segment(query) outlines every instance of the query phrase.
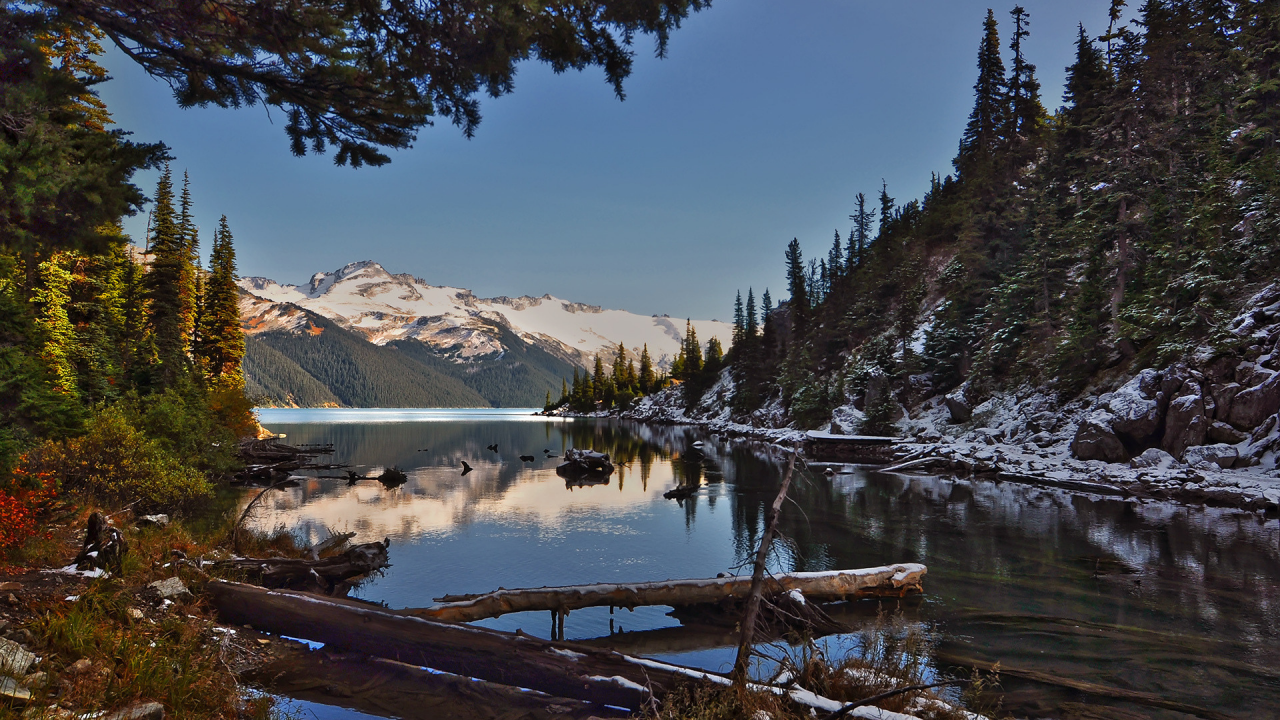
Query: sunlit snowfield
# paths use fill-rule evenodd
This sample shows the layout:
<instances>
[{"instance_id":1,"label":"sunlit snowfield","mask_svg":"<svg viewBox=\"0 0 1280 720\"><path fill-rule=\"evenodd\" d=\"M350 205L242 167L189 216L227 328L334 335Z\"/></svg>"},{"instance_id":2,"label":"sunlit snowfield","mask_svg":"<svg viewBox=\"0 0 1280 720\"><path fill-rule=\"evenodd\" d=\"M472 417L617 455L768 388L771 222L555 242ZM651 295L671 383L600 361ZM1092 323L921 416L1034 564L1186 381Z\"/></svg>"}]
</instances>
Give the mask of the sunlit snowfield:
<instances>
[{"instance_id":1,"label":"sunlit snowfield","mask_svg":"<svg viewBox=\"0 0 1280 720\"><path fill-rule=\"evenodd\" d=\"M1019 715L1061 715L1067 704L1104 705L1142 717L1177 718L1185 715L1109 697L1106 688L1144 692L1242 717L1280 718L1280 531L1275 520L1251 513L1092 498L1004 483L887 475L852 468L830 480L816 471L804 474L784 511L785 542L775 560L775 570L824 570L916 561L929 565L925 598L904 604L904 618L930 625L938 667L975 660L1002 662L1007 708ZM274 492L251 520L260 530L286 526L315 541L334 531L356 531L358 542L391 538L391 568L357 593L393 607L425 606L439 595L518 587L711 576L740 567L758 540L765 505L775 495L782 467L761 447L721 444L693 429L638 426L606 420L550 420L527 410L286 410L260 410L261 422L293 443L334 443L334 460L372 477L393 465L407 472L408 483L390 490L373 480L310 478L297 487ZM639 608L632 612L593 608L570 613L564 629L572 641L616 634L618 648L714 669L725 669L733 659L728 632L680 627L664 608ZM567 446L611 452L621 466L604 486L569 486L553 470ZM523 612L484 622L486 626L550 636L550 614ZM662 492L695 475L707 485L684 505L662 498ZM857 626L876 615L874 603L846 607L837 617ZM1034 681L1037 673L1104 688L1088 693ZM694 460L693 441L704 440L704 459ZM475 469L462 477L462 459Z\"/></svg>"}]
</instances>

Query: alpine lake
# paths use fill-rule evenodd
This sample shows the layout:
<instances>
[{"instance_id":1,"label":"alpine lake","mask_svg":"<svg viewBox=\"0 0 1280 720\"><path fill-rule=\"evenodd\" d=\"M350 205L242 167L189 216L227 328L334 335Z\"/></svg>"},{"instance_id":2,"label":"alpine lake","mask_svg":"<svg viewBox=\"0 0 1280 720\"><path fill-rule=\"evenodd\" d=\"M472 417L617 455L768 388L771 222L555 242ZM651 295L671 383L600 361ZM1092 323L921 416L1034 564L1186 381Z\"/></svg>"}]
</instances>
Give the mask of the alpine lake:
<instances>
[{"instance_id":1,"label":"alpine lake","mask_svg":"<svg viewBox=\"0 0 1280 720\"><path fill-rule=\"evenodd\" d=\"M925 630L930 665L938 673L966 674L966 667L1000 662L1004 710L1015 717L1142 718L1280 718L1280 523L1273 514L1124 500L986 480L879 473L871 466L837 466L834 477L813 465L797 470L769 566L773 571L819 571L918 562L928 565L924 596L889 602L864 601L827 607L833 617L856 629L889 614ZM371 479L351 484L336 471L312 471L294 487L272 490L248 520L258 530L288 529L307 542L319 542L334 532L355 531L355 543L390 538L391 568L352 593L394 608L428 606L438 596L510 588L709 577L722 573L746 573L785 469L784 455L762 444L724 441L697 428L638 425L616 420L546 418L527 410L429 410L261 409L260 422L291 445L332 443L334 454L320 458L372 477L393 466L407 473L407 483L390 489ZM683 625L660 606L631 610L592 608L573 611L564 622L568 641L597 639L622 651L718 671L731 667L736 639L731 629ZM555 474L558 457L569 447L609 452L619 467L605 484L578 486ZM477 624L550 638L550 613L516 613ZM299 702L304 718L369 718L350 709ZM1131 700L1136 692L1204 710L1194 714ZM682 502L662 498L665 491L699 479L704 487ZM823 640L856 652L857 634ZM246 488L242 505L260 491ZM461 460L475 469L462 476Z\"/></svg>"}]
</instances>

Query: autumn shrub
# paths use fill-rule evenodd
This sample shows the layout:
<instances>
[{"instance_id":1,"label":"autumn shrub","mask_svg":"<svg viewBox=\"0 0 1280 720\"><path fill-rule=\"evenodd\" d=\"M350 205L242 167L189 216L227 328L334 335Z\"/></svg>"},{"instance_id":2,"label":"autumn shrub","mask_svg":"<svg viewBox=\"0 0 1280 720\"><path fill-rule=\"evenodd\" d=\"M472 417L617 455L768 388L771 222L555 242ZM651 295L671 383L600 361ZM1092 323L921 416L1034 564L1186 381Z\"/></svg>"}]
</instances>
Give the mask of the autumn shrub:
<instances>
[{"instance_id":1,"label":"autumn shrub","mask_svg":"<svg viewBox=\"0 0 1280 720\"><path fill-rule=\"evenodd\" d=\"M124 409L114 405L100 412L90 421L86 435L59 442L46 442L30 454L32 466L43 472L51 472L61 479L65 489L82 493L105 503L135 503L135 509L144 512L159 511L172 512L191 507L194 502L211 497L212 489L203 472L181 461L158 440L133 425Z\"/></svg>"},{"instance_id":2,"label":"autumn shrub","mask_svg":"<svg viewBox=\"0 0 1280 720\"><path fill-rule=\"evenodd\" d=\"M12 471L11 479L0 488L0 553L20 546L40 533L39 519L47 511L58 495L57 484L52 473L48 472L31 473L21 468Z\"/></svg>"}]
</instances>

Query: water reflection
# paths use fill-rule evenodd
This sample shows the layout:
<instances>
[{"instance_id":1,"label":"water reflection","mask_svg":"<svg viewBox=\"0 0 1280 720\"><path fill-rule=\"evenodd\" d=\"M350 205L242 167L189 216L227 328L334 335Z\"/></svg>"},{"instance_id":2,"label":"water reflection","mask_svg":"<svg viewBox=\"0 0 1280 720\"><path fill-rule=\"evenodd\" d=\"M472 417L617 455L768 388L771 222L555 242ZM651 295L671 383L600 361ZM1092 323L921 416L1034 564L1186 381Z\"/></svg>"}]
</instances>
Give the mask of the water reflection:
<instances>
[{"instance_id":1,"label":"water reflection","mask_svg":"<svg viewBox=\"0 0 1280 720\"><path fill-rule=\"evenodd\" d=\"M1280 717L1280 528L1254 513L1126 502L1008 484L886 475L861 470L828 478L817 472L804 473L783 513L783 535L772 565L781 570L824 570L915 560L929 565L925 599L906 607L907 618L935 627L940 665L1002 662L1008 707L1023 716L1180 717L1184 714L1119 697L1128 692L1146 693L1240 717ZM759 539L765 508L777 491L781 464L763 449L718 443L689 429L635 426L607 421L562 421L522 416L404 422L264 423L296 442L333 442L337 459L373 476L392 464L406 471L407 482L392 490L368 480L349 487L343 479L316 478L274 495L253 521L265 529L283 524L318 540L332 530L355 530L362 541L392 537L392 570L360 591L364 596L399 607L425 605L438 595L513 587L709 576L744 565ZM606 636L611 628L647 632L635 641L649 653L718 670L731 662L730 637L719 631L682 632L662 608L642 608L610 618L605 608L574 611L565 626L569 639ZM567 486L543 451L561 455L568 446L609 452L619 467L606 486ZM549 618L522 614L487 621L488 626L549 635ZM704 487L681 504L661 498L662 492L696 482ZM861 604L844 609L846 622L874 615L876 608ZM476 469L461 477L461 459ZM519 454L537 455L534 463L522 463Z\"/></svg>"}]
</instances>

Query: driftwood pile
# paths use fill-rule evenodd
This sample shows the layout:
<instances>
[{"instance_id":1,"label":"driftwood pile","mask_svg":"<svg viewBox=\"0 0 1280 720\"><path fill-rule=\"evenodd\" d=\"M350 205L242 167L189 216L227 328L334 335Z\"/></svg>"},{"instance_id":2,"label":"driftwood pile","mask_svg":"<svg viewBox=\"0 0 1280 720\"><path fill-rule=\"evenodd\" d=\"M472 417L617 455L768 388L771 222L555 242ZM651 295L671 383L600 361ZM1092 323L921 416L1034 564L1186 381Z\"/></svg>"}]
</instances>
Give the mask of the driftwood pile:
<instances>
[{"instance_id":1,"label":"driftwood pile","mask_svg":"<svg viewBox=\"0 0 1280 720\"><path fill-rule=\"evenodd\" d=\"M238 450L240 457L246 464L244 469L235 476L239 481L277 481L288 477L290 473L300 470L331 469L346 467L345 465L311 462L317 457L332 454L334 450L332 444L320 445L287 445L274 438L266 439L247 439L240 442Z\"/></svg>"},{"instance_id":2,"label":"driftwood pile","mask_svg":"<svg viewBox=\"0 0 1280 720\"><path fill-rule=\"evenodd\" d=\"M557 474L568 479L606 479L614 472L614 466L610 459L609 454L571 448L566 451L564 456L565 462L561 463L556 469Z\"/></svg>"},{"instance_id":3,"label":"driftwood pile","mask_svg":"<svg viewBox=\"0 0 1280 720\"><path fill-rule=\"evenodd\" d=\"M338 554L326 557L320 555L345 545L355 533L337 535L312 549L308 558L236 558L215 563L214 568L238 570L247 578L266 587L306 591L333 597L343 597L364 578L390 567L388 552L389 540L355 545Z\"/></svg>"}]
</instances>

